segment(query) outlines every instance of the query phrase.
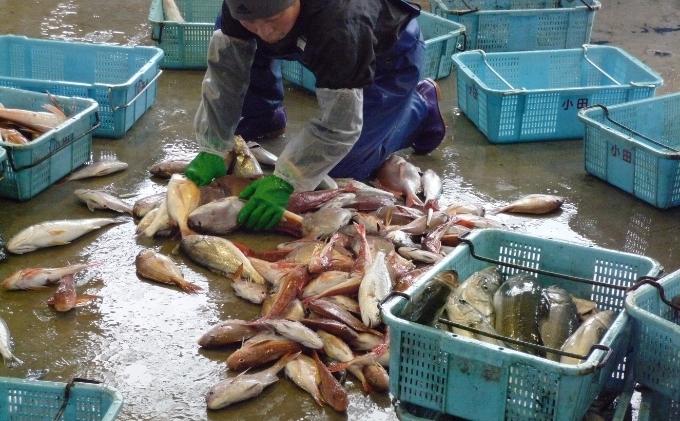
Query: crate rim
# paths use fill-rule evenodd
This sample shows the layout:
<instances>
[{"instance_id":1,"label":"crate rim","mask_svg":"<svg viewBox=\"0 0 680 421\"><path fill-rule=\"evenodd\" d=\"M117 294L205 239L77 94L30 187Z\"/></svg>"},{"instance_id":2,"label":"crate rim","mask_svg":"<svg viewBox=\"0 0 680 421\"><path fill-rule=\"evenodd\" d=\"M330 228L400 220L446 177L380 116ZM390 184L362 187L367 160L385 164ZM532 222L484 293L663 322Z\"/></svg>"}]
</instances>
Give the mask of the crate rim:
<instances>
[{"instance_id":1,"label":"crate rim","mask_svg":"<svg viewBox=\"0 0 680 421\"><path fill-rule=\"evenodd\" d=\"M185 22L169 21L164 19L160 20L152 16L156 10L155 10L153 6L160 7L161 12L164 12L164 6L162 0L151 0L151 1L147 18L149 22L163 26L165 25L176 26L186 26L188 25L201 27L206 26L214 27L214 22ZM165 14L160 13L164 18Z\"/></svg>"},{"instance_id":2,"label":"crate rim","mask_svg":"<svg viewBox=\"0 0 680 421\"><path fill-rule=\"evenodd\" d=\"M102 87L110 90L127 86L144 73L153 67L158 66L164 55L164 51L157 47L152 46L134 45L130 46L113 43L99 42L93 42L74 40L35 38L29 37L24 35L6 34L0 36L0 41L4 38L25 40L27 42L36 41L57 44L62 44L66 43L73 44L88 45L107 48L119 48L154 51L153 56L128 79L125 82L117 84L111 83L89 83L55 80L40 79L40 81L45 83L56 82L67 85L85 87ZM4 77L4 79L14 81L29 81L33 82L38 79L24 78Z\"/></svg>"},{"instance_id":3,"label":"crate rim","mask_svg":"<svg viewBox=\"0 0 680 421\"><path fill-rule=\"evenodd\" d=\"M508 347L501 347L485 342L443 331L430 326L421 325L398 317L391 313L398 304L407 299L402 295L397 295L388 299L382 306L382 316L387 321L411 328L415 327L426 330L429 334L433 334L441 340L457 340L473 344L518 357L530 360L532 365L538 364L559 370L560 375L581 376L587 375L598 370L597 366L606 352L598 349L591 353L589 358L583 362L575 365L557 362L518 351ZM590 248L597 251L612 252L644 260L652 265L651 271L657 276L662 272L663 268L659 262L649 257L627 252L622 252L598 246L548 237L544 238L529 234L493 228L475 229L464 238L471 240L487 233L510 233L517 236L542 240L567 245ZM409 296L424 289L429 279L458 255L467 252L470 247L466 244L460 244L448 255L420 277L418 281L405 290L403 294ZM598 343L607 345L613 343L612 332L625 329L629 317L623 308L617 316L614 322L605 335ZM612 329L617 326L620 329Z\"/></svg>"},{"instance_id":4,"label":"crate rim","mask_svg":"<svg viewBox=\"0 0 680 421\"><path fill-rule=\"evenodd\" d=\"M444 18L433 13L421 9L419 16L425 16L429 19L432 19L441 23L451 26L453 29L444 34L425 40L424 39L425 45L438 42L447 39L452 36L458 36L467 31L464 25Z\"/></svg>"},{"instance_id":5,"label":"crate rim","mask_svg":"<svg viewBox=\"0 0 680 421\"><path fill-rule=\"evenodd\" d=\"M486 92L503 95L534 94L577 91L581 92L586 91L608 89L628 89L635 86L659 88L658 87L663 86L663 80L657 72L642 62L619 47L589 44L585 44L580 48L576 48L557 50L536 50L504 52L485 52L480 49L470 50L454 54L452 59L457 68L477 83L478 87ZM530 89L521 88L509 89L496 89L490 88L470 70L470 68L461 62L460 58L480 54L488 56L510 56L543 55L554 53L594 50L614 50L616 51L634 64L641 68L652 76L657 79L653 81L637 82L629 82L624 85L607 85L589 86L565 88L552 88Z\"/></svg>"},{"instance_id":6,"label":"crate rim","mask_svg":"<svg viewBox=\"0 0 680 421\"><path fill-rule=\"evenodd\" d=\"M639 320L650 320L659 325L668 331L668 333L673 333L680 336L680 326L673 323L651 312L645 310L637 305L637 299L640 295L650 293L649 291L651 290L658 295L658 291L651 285L644 285L639 288L627 294L626 295L624 303L626 311L630 314L632 319ZM680 277L680 269L678 269L657 280L663 287L665 283ZM664 302L662 305L666 305Z\"/></svg>"},{"instance_id":7,"label":"crate rim","mask_svg":"<svg viewBox=\"0 0 680 421\"><path fill-rule=\"evenodd\" d=\"M113 398L111 404L107 410L103 415L102 421L113 421L120 410L123 403L123 398L121 393L116 389L103 383L95 384L80 382L74 382L73 388L71 390L83 389L84 390L106 392ZM36 386L44 386L56 389L61 389L63 390L67 383L58 381L42 380L35 380L2 376L0 376L0 382L8 384L17 384L35 387Z\"/></svg>"},{"instance_id":8,"label":"crate rim","mask_svg":"<svg viewBox=\"0 0 680 421\"><path fill-rule=\"evenodd\" d=\"M611 126L607 125L592 118L590 115L604 111L597 105L593 105L579 111L577 115L580 120L585 124L594 126L611 133L628 141L640 147L653 154L662 156L667 159L674 160L680 160L680 152L664 152L625 133ZM680 97L680 91L668 94L662 95L607 106L607 110L614 110L634 107L639 105L675 97Z\"/></svg>"},{"instance_id":9,"label":"crate rim","mask_svg":"<svg viewBox=\"0 0 680 421\"><path fill-rule=\"evenodd\" d=\"M480 14L502 13L505 14L526 14L527 12L536 13L547 11L565 13L570 13L576 9L587 9L593 12L600 10L602 6L599 0L592 0L593 4L589 7L582 3L566 7L540 8L509 9L466 11L461 11L449 8L444 4L442 0L430 0L430 2L437 3L438 6L442 8L446 13L458 15L458 16L475 13ZM565 0L571 2L576 2L576 0Z\"/></svg>"}]
</instances>

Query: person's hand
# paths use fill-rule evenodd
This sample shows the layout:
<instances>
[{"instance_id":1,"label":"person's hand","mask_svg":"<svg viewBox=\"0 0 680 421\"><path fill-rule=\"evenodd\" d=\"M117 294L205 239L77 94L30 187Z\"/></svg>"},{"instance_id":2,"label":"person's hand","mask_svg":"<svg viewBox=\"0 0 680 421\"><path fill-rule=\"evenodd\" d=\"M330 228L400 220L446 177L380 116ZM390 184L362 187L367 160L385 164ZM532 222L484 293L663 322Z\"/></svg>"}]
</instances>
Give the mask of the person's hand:
<instances>
[{"instance_id":1,"label":"person's hand","mask_svg":"<svg viewBox=\"0 0 680 421\"><path fill-rule=\"evenodd\" d=\"M185 171L185 176L199 186L205 185L211 182L214 178L226 175L226 168L224 160L221 156L206 152L199 152L195 158L190 162Z\"/></svg>"},{"instance_id":2,"label":"person's hand","mask_svg":"<svg viewBox=\"0 0 680 421\"><path fill-rule=\"evenodd\" d=\"M274 175L270 175L259 179L249 184L241 193L239 197L248 201L238 215L238 222L250 229L257 230L268 230L274 227L281 219L290 197L294 189L288 182Z\"/></svg>"}]
</instances>

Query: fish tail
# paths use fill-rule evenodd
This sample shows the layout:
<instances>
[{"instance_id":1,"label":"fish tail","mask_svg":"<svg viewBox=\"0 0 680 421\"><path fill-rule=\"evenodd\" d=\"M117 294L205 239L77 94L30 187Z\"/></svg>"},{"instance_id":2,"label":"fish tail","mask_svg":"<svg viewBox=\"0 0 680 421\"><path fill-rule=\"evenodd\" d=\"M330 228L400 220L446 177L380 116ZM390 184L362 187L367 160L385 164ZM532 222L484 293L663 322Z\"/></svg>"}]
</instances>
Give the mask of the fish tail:
<instances>
[{"instance_id":1,"label":"fish tail","mask_svg":"<svg viewBox=\"0 0 680 421\"><path fill-rule=\"evenodd\" d=\"M328 366L329 372L333 373L345 370L345 369L351 365L352 361L348 361L350 362L331 362Z\"/></svg>"},{"instance_id":2,"label":"fish tail","mask_svg":"<svg viewBox=\"0 0 680 421\"><path fill-rule=\"evenodd\" d=\"M12 368L20 366L24 364L24 362L20 359L13 355L12 355L7 359L5 361L5 366L9 368Z\"/></svg>"},{"instance_id":3,"label":"fish tail","mask_svg":"<svg viewBox=\"0 0 680 421\"><path fill-rule=\"evenodd\" d=\"M190 235L196 235L197 233L189 228L186 224L187 223L183 223L181 224L180 225L180 234L182 238L183 238Z\"/></svg>"},{"instance_id":4,"label":"fish tail","mask_svg":"<svg viewBox=\"0 0 680 421\"><path fill-rule=\"evenodd\" d=\"M193 283L186 281L183 282L179 284L179 286L183 291L188 293L191 294L196 293L202 290L202 287Z\"/></svg>"}]
</instances>

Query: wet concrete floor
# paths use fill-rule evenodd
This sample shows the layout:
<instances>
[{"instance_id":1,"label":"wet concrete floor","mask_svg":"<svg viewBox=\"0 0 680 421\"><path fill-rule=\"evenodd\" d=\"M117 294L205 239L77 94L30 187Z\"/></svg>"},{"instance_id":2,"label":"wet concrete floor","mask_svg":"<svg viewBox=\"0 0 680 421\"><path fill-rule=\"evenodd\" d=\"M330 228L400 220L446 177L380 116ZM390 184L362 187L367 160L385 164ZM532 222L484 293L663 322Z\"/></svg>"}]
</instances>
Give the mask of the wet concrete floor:
<instances>
[{"instance_id":1,"label":"wet concrete floor","mask_svg":"<svg viewBox=\"0 0 680 421\"><path fill-rule=\"evenodd\" d=\"M119 418L126 420L228 420L266 418L274 420L344 418L331 410L318 408L310 397L287 380L276 383L258 398L220 412L206 412L204 398L207 389L226 376L226 351L201 351L195 341L210 325L224 318L254 318L260 309L234 296L226 280L201 268L179 254L173 256L189 280L202 286L205 292L193 296L137 279L133 257L146 246L171 255L178 241L135 239L132 221L92 233L68 245L10 257L0 265L0 279L20 268L56 266L85 261L98 262L81 279L95 279L80 287L78 292L99 295L98 303L64 315L56 314L44 304L53 290L20 293L0 292L0 317L6 320L14 337L16 353L26 364L16 369L0 368L0 375L24 377L29 369L49 369L46 379L64 381L74 376L100 380L122 392L125 402ZM444 98L441 106L450 130L442 146L431 155L411 157L414 164L437 171L444 180L444 203L463 200L494 206L530 193L555 193L567 198L562 213L546 217L500 216L501 221L520 231L651 256L670 271L680 268L680 209L660 211L584 172L582 140L496 146L489 143L466 117L457 112L454 76L442 81ZM198 103L203 71L165 71L159 81L156 103L121 140L94 139L94 159L112 155L130 164L128 171L103 178L56 184L29 202L19 203L0 198L0 233L7 239L27 226L47 220L104 216L106 212L91 214L71 193L78 188L100 188L135 199L166 189L161 182L149 179L147 167L162 159L193 156L197 149L192 137L192 119ZM149 45L148 2L90 0L0 0L0 32L38 37ZM660 72L666 83L657 93L680 91L680 26L680 4L676 1L605 1L596 18L592 42L619 46ZM394 419L388 396L364 396L352 385L348 419ZM288 137L296 133L315 109L314 97L291 87L286 93L289 120ZM239 233L235 237L256 247L267 247L287 238ZM276 152L285 141L284 137L264 144Z\"/></svg>"}]
</instances>

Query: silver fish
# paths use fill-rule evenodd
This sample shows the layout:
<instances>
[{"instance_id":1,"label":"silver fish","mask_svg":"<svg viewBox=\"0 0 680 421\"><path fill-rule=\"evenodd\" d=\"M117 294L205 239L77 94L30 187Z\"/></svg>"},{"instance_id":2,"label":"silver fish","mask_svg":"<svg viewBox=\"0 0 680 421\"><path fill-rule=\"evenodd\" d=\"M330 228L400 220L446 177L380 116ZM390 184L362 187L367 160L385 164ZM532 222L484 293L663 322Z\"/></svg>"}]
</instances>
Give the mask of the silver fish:
<instances>
[{"instance_id":1,"label":"silver fish","mask_svg":"<svg viewBox=\"0 0 680 421\"><path fill-rule=\"evenodd\" d=\"M73 192L79 199L85 203L90 211L94 211L96 209L109 209L118 212L132 214L132 205L131 205L112 195L106 192L98 190L78 189Z\"/></svg>"},{"instance_id":2,"label":"silver fish","mask_svg":"<svg viewBox=\"0 0 680 421\"><path fill-rule=\"evenodd\" d=\"M551 286L543 290L543 296L539 318L539 330L543 344L548 347L558 349L562 346L567 338L577 329L580 322L578 317L576 305L572 300L570 295L563 289L556 286ZM560 355L553 353L547 353L546 358L556 361L560 361Z\"/></svg>"},{"instance_id":3,"label":"silver fish","mask_svg":"<svg viewBox=\"0 0 680 421\"><path fill-rule=\"evenodd\" d=\"M591 347L602 339L615 320L616 315L612 310L607 310L598 313L592 316L582 323L576 331L566 340L561 349L562 351L584 356L590 351ZM578 364L582 362L581 360L561 355L560 362L568 364Z\"/></svg>"},{"instance_id":4,"label":"silver fish","mask_svg":"<svg viewBox=\"0 0 680 421\"><path fill-rule=\"evenodd\" d=\"M301 344L310 349L319 349L323 348L323 342L319 335L298 321L287 320L283 319L268 319L262 321L262 323L274 329L279 334L286 338L290 339Z\"/></svg>"},{"instance_id":5,"label":"silver fish","mask_svg":"<svg viewBox=\"0 0 680 421\"><path fill-rule=\"evenodd\" d=\"M165 160L152 165L149 169L149 172L154 176L161 178L170 178L174 174L183 174L190 162L189 160Z\"/></svg>"},{"instance_id":6,"label":"silver fish","mask_svg":"<svg viewBox=\"0 0 680 421\"><path fill-rule=\"evenodd\" d=\"M0 354L2 357L6 366L9 367L15 367L23 364L23 361L16 357L11 351L11 337L8 326L4 320L0 317Z\"/></svg>"},{"instance_id":7,"label":"silver fish","mask_svg":"<svg viewBox=\"0 0 680 421\"><path fill-rule=\"evenodd\" d=\"M91 163L82 169L75 172L65 179L68 181L76 180L107 175L127 169L128 165L127 163L115 160L104 160Z\"/></svg>"},{"instance_id":8,"label":"silver fish","mask_svg":"<svg viewBox=\"0 0 680 421\"><path fill-rule=\"evenodd\" d=\"M319 406L323 406L323 402L319 388L320 379L316 365L313 359L305 355L301 354L295 359L287 363L285 367L286 376L292 380L297 385L311 395Z\"/></svg>"},{"instance_id":9,"label":"silver fish","mask_svg":"<svg viewBox=\"0 0 680 421\"><path fill-rule=\"evenodd\" d=\"M175 223L170 217L167 206L167 201L165 198L157 208L147 214L144 219L140 222L140 226L144 227L142 232L145 236L150 238L157 234L160 231L169 229L175 225Z\"/></svg>"},{"instance_id":10,"label":"silver fish","mask_svg":"<svg viewBox=\"0 0 680 421\"><path fill-rule=\"evenodd\" d=\"M218 235L228 234L240 226L237 221L238 214L245 204L236 196L232 196L214 201L198 207L189 214L188 220L188 224L190 228L203 233Z\"/></svg>"},{"instance_id":11,"label":"silver fish","mask_svg":"<svg viewBox=\"0 0 680 421\"><path fill-rule=\"evenodd\" d=\"M236 295L254 304L261 304L267 296L267 290L266 285L242 279L235 279L231 285Z\"/></svg>"},{"instance_id":12,"label":"silver fish","mask_svg":"<svg viewBox=\"0 0 680 421\"><path fill-rule=\"evenodd\" d=\"M421 181L423 189L424 200L426 204L436 202L440 196L442 191L442 182L440 177L431 169L426 169L423 173L421 177Z\"/></svg>"},{"instance_id":13,"label":"silver fish","mask_svg":"<svg viewBox=\"0 0 680 421\"><path fill-rule=\"evenodd\" d=\"M502 282L501 275L495 266L490 266L482 270L475 272L458 287L454 293L471 305L483 315L489 324L495 325L495 317L493 300L495 294Z\"/></svg>"},{"instance_id":14,"label":"silver fish","mask_svg":"<svg viewBox=\"0 0 680 421\"><path fill-rule=\"evenodd\" d=\"M46 247L68 244L73 240L89 232L111 224L115 224L127 222L127 218L92 218L88 219L58 220L45 222L30 226L21 231L9 240L6 247L8 251L17 254L22 254Z\"/></svg>"},{"instance_id":15,"label":"silver fish","mask_svg":"<svg viewBox=\"0 0 680 421\"><path fill-rule=\"evenodd\" d=\"M446 214L442 212L435 212L431 215L424 215L415 219L406 225L400 226L392 226L388 228L389 231L398 230L414 235L421 235L432 230L449 221L450 217Z\"/></svg>"},{"instance_id":16,"label":"silver fish","mask_svg":"<svg viewBox=\"0 0 680 421\"><path fill-rule=\"evenodd\" d=\"M354 179L348 178L340 178L335 180L339 188L353 187L358 191L365 192L377 195L384 196L388 196L393 198L396 196L392 192L385 190L373 187Z\"/></svg>"},{"instance_id":17,"label":"silver fish","mask_svg":"<svg viewBox=\"0 0 680 421\"><path fill-rule=\"evenodd\" d=\"M503 212L508 213L535 214L544 214L552 212L560 208L564 202L564 198L558 196L546 194L532 194L526 196L498 209L494 210L493 213L499 213Z\"/></svg>"},{"instance_id":18,"label":"silver fish","mask_svg":"<svg viewBox=\"0 0 680 421\"><path fill-rule=\"evenodd\" d=\"M255 270L245 255L230 241L220 237L201 235L190 235L183 238L181 242L181 248L191 259L204 266L210 269L229 276L235 274L242 266L242 276L254 282L261 283L265 282L264 278Z\"/></svg>"},{"instance_id":19,"label":"silver fish","mask_svg":"<svg viewBox=\"0 0 680 421\"><path fill-rule=\"evenodd\" d=\"M350 274L346 272L330 270L322 273L306 285L302 292L302 297L305 298L318 295L330 288L349 280Z\"/></svg>"},{"instance_id":20,"label":"silver fish","mask_svg":"<svg viewBox=\"0 0 680 421\"><path fill-rule=\"evenodd\" d=\"M303 233L308 238L323 238L328 237L349 223L353 215L352 211L340 208L325 208L312 213L305 214L303 222Z\"/></svg>"},{"instance_id":21,"label":"silver fish","mask_svg":"<svg viewBox=\"0 0 680 421\"><path fill-rule=\"evenodd\" d=\"M394 243L396 247L406 247L417 248L418 246L413 240L410 234L400 230L394 230L386 233L386 238L390 240Z\"/></svg>"},{"instance_id":22,"label":"silver fish","mask_svg":"<svg viewBox=\"0 0 680 421\"><path fill-rule=\"evenodd\" d=\"M379 304L391 291L391 283L390 276L385 261L385 254L382 252L377 252L375 258L365 270L364 276L359 287L358 298L363 323L370 328L374 328L381 324L382 320Z\"/></svg>"},{"instance_id":23,"label":"silver fish","mask_svg":"<svg viewBox=\"0 0 680 421\"><path fill-rule=\"evenodd\" d=\"M236 319L230 319L219 323L213 326L199 338L198 343L201 347L210 348L219 347L241 342L254 336L258 333L258 329L250 322Z\"/></svg>"},{"instance_id":24,"label":"silver fish","mask_svg":"<svg viewBox=\"0 0 680 421\"><path fill-rule=\"evenodd\" d=\"M397 249L397 252L403 257L420 262L427 263L431 264L440 261L443 257L442 255L423 250L419 248L415 247L402 246Z\"/></svg>"},{"instance_id":25,"label":"silver fish","mask_svg":"<svg viewBox=\"0 0 680 421\"><path fill-rule=\"evenodd\" d=\"M459 297L456 293L451 293L446 304L446 310L449 320L456 323L482 331L486 333L494 334L498 334L491 324L488 323L488 320L471 305ZM452 327L452 332L461 336L468 337L499 346L504 346L502 342L494 338L476 333L460 328Z\"/></svg>"},{"instance_id":26,"label":"silver fish","mask_svg":"<svg viewBox=\"0 0 680 421\"><path fill-rule=\"evenodd\" d=\"M73 275L91 265L86 263L84 264L76 264L58 268L27 268L15 272L2 281L3 288L10 290L22 290L37 289L49 284L55 284L63 277L67 275Z\"/></svg>"},{"instance_id":27,"label":"silver fish","mask_svg":"<svg viewBox=\"0 0 680 421\"><path fill-rule=\"evenodd\" d=\"M270 166L274 166L278 160L277 156L264 148L258 143L253 141L249 141L246 143L252 154L257 160L261 164Z\"/></svg>"},{"instance_id":28,"label":"silver fish","mask_svg":"<svg viewBox=\"0 0 680 421\"><path fill-rule=\"evenodd\" d=\"M297 357L299 353L285 355L269 368L255 373L246 374L242 373L235 377L229 378L213 386L209 391L206 397L206 401L208 409L219 409L244 400L257 396L268 386L278 381L278 372L285 367L288 362Z\"/></svg>"},{"instance_id":29,"label":"silver fish","mask_svg":"<svg viewBox=\"0 0 680 421\"><path fill-rule=\"evenodd\" d=\"M228 154L226 160L229 163L228 168L228 173L237 177L254 178L262 176L263 172L257 160L241 136L234 136L234 147Z\"/></svg>"},{"instance_id":30,"label":"silver fish","mask_svg":"<svg viewBox=\"0 0 680 421\"><path fill-rule=\"evenodd\" d=\"M352 207L356 202L356 193L342 193L331 199L322 205L321 205L319 209L328 208L337 208Z\"/></svg>"},{"instance_id":31,"label":"silver fish","mask_svg":"<svg viewBox=\"0 0 680 421\"><path fill-rule=\"evenodd\" d=\"M499 287L494 296L494 307L496 314L495 327L497 332L501 335L539 345L541 344L540 335L538 328L538 314L541 297L541 288L529 274L518 274L509 278ZM530 347L510 344L509 346L520 351L534 354L538 353Z\"/></svg>"},{"instance_id":32,"label":"silver fish","mask_svg":"<svg viewBox=\"0 0 680 421\"><path fill-rule=\"evenodd\" d=\"M444 212L450 216L455 216L459 214L469 214L479 216L484 216L485 210L482 206L474 204L468 203L453 203L446 208L443 212Z\"/></svg>"}]
</instances>

